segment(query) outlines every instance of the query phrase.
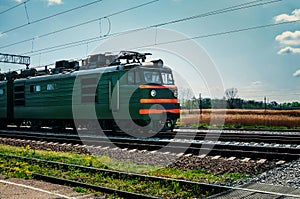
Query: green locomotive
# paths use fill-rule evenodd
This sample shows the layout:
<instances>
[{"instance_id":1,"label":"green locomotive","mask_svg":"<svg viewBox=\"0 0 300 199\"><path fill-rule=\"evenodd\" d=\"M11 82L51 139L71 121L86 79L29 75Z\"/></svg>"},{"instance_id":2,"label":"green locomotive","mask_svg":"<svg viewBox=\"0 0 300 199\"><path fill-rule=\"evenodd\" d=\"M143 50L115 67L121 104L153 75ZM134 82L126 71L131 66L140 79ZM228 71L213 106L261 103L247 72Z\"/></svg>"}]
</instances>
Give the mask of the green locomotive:
<instances>
[{"instance_id":1,"label":"green locomotive","mask_svg":"<svg viewBox=\"0 0 300 199\"><path fill-rule=\"evenodd\" d=\"M51 72L46 68L42 71L38 71L34 69L29 69L23 70L20 74L14 73L7 73L0 81L0 125L3 129L7 124L24 125L35 127L74 127L74 120L78 121L83 126L88 124L96 119L104 130L109 129L115 129L120 125L130 128L132 120L137 125L142 127L147 126L153 127L158 125L161 130L171 130L175 127L176 122L180 115L180 108L177 96L177 87L175 86L171 69L163 65L162 60L157 60L149 62L145 62L147 53L143 54L129 51L122 51L108 66L99 68L96 64L91 61L80 68L78 62L59 61Z\"/></svg>"}]
</instances>

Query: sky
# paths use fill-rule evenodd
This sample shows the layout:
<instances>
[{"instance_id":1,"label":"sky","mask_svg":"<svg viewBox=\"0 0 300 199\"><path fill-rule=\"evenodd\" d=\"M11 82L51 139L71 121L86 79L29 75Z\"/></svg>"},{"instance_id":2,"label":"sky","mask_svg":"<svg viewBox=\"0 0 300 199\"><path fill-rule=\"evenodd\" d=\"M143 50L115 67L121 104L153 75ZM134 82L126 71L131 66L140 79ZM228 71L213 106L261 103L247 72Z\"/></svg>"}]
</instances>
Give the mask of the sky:
<instances>
[{"instance_id":1,"label":"sky","mask_svg":"<svg viewBox=\"0 0 300 199\"><path fill-rule=\"evenodd\" d=\"M201 93L203 97L221 98L227 88L238 88L238 97L245 99L262 101L266 96L268 101L287 102L300 101L300 21L300 0L170 0L122 0L90 0L84 1L72 0L0 0L0 53L4 53L31 56L31 67L41 66L54 63L59 60L73 60L83 58L95 53L116 52L127 49L134 50L149 51L154 55L150 58L160 58L174 70L175 77L180 87L190 87L196 96ZM12 70L17 70L25 66L0 63L0 68L2 73ZM117 37L113 35L122 32L146 27L147 29L130 33ZM185 20L164 24L163 23L185 18ZM58 31L72 26L75 27L62 31ZM78 26L81 22L86 24ZM19 4L16 8L9 9Z\"/></svg>"}]
</instances>

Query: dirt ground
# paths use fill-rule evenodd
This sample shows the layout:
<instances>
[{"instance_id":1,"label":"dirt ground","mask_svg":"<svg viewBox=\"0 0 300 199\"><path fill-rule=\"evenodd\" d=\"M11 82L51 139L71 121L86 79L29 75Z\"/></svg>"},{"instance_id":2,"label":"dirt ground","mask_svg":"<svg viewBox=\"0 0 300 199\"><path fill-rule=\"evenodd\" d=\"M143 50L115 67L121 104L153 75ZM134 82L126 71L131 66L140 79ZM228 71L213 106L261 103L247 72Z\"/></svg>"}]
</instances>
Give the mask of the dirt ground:
<instances>
[{"instance_id":1,"label":"dirt ground","mask_svg":"<svg viewBox=\"0 0 300 199\"><path fill-rule=\"evenodd\" d=\"M73 198L82 199L88 199L105 198L93 195L95 194L84 194L75 192L72 188L64 186L36 180L28 180L16 178L5 179L5 177L0 174L0 199L23 199L21 198L28 199L59 199L64 198L69 199Z\"/></svg>"}]
</instances>

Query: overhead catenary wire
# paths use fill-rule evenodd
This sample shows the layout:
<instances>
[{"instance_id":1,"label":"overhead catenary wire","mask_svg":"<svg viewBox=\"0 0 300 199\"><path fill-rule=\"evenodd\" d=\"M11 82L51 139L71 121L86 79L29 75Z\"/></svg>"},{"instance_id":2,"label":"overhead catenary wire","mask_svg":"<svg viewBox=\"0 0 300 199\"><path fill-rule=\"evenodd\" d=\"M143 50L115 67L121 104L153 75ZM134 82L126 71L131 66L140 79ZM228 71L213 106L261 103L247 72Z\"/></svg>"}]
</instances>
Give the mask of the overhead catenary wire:
<instances>
[{"instance_id":1,"label":"overhead catenary wire","mask_svg":"<svg viewBox=\"0 0 300 199\"><path fill-rule=\"evenodd\" d=\"M54 17L71 12L75 10L77 10L91 5L104 1L102 0L97 0L86 4L84 4L80 6L78 6L74 8L57 13L49 16L32 21L29 23L24 24L7 30L2 32L2 34L3 34L19 29L29 25L37 23Z\"/></svg>"},{"instance_id":2,"label":"overhead catenary wire","mask_svg":"<svg viewBox=\"0 0 300 199\"><path fill-rule=\"evenodd\" d=\"M293 21L289 21L285 22L262 25L258 26L254 26L245 28L237 29L226 31L209 34L196 36L187 38L185 39L174 40L165 42L158 43L157 45L162 45L166 44L173 43L181 42L194 39L198 39L212 37L217 36L230 34L235 33L242 32L259 29L265 28L287 24L291 23L300 22L300 20L295 20Z\"/></svg>"},{"instance_id":3,"label":"overhead catenary wire","mask_svg":"<svg viewBox=\"0 0 300 199\"><path fill-rule=\"evenodd\" d=\"M235 6L231 6L226 8L216 10L201 14L188 17L170 21L162 23L149 26L141 28L134 29L121 32L112 34L110 36L118 35L122 34L126 34L134 32L141 31L152 28L155 28L163 26L177 23L194 19L199 18L207 17L209 16L216 15L239 10L246 9L256 6L260 6L268 4L276 3L281 1L283 0L274 0L262 3L250 5L249 4L262 1L266 1L264 0L255 0L257 1L253 1L246 3L240 4Z\"/></svg>"},{"instance_id":4,"label":"overhead catenary wire","mask_svg":"<svg viewBox=\"0 0 300 199\"><path fill-rule=\"evenodd\" d=\"M20 3L5 10L0 12L0 15L5 13L18 7L22 5L23 4L25 4L31 0L27 0L25 1Z\"/></svg>"},{"instance_id":5,"label":"overhead catenary wire","mask_svg":"<svg viewBox=\"0 0 300 199\"><path fill-rule=\"evenodd\" d=\"M270 24L252 27L222 32L199 36L187 38L185 39L168 41L168 42L155 43L148 45L136 47L135 49L150 47L158 45L162 45L166 44L173 43L181 42L190 40L195 39L207 38L210 37L223 35L247 31L258 29L271 27L276 26L293 23L300 22L300 20L297 20L293 21L283 22L275 24ZM91 39L82 40L77 42L73 42L68 46L65 45L67 44L63 44L58 46L51 47L46 49L41 49L44 50L48 50L42 53L44 54L49 53L69 48L85 45L88 43L92 43L98 41L99 41L99 37L95 37ZM36 51L31 54L28 55L33 56L41 55L41 53L36 53ZM132 49L121 49L124 50L134 50ZM100 40L102 39L106 39L104 38L100 38ZM116 49L116 52L120 51ZM52 64L48 64L46 65L50 65ZM28 53L23 53L26 54Z\"/></svg>"},{"instance_id":6,"label":"overhead catenary wire","mask_svg":"<svg viewBox=\"0 0 300 199\"><path fill-rule=\"evenodd\" d=\"M253 7L260 6L268 4L277 3L275 2L280 2L283 0L275 0L264 2L266 0L256 0L254 1L253 1L236 5L221 9L216 9L218 10L208 12L203 14L195 15L188 17L180 19L174 20L167 22L158 24L151 27L158 27L171 24L177 23L181 22L198 18L201 18L213 15L221 14L223 13L230 12ZM262 3L259 3L257 2L261 2ZM255 3L257 4L254 4ZM254 5L251 5L252 4Z\"/></svg>"},{"instance_id":7,"label":"overhead catenary wire","mask_svg":"<svg viewBox=\"0 0 300 199\"><path fill-rule=\"evenodd\" d=\"M140 31L152 28L156 28L162 26L176 23L193 19L202 17L206 17L211 15L222 14L220 13L230 12L242 9L251 8L249 7L259 6L267 4L274 3L278 2L283 0L274 0L266 2L263 2L264 0L256 0L249 2L245 3L213 11L202 14L192 16L171 21L145 27L126 31L111 34L107 35L109 34L104 35L105 37L118 35L123 34L127 34L133 32ZM99 18L92 20L79 24L46 34L35 37L38 38L46 36L69 29L73 28L89 23L90 23L100 19ZM74 47L72 46L77 43L88 42L93 42L93 40L98 39L97 37L93 37L95 38L91 38L75 42L68 43L67 45L73 45L70 47ZM29 41L32 41L36 38L31 38L16 43L0 47L1 48L9 47L10 46ZM31 51L31 53L39 52L44 50L51 49L62 46L61 44L57 46L42 49L35 51ZM126 10L120 11L106 16L102 18L104 18L118 14L128 11ZM256 4L252 4L258 2L262 2L260 3ZM149 3L145 3L147 4L151 3L150 1ZM101 37L100 35L100 39L103 39ZM66 45L64 44L63 44L64 47ZM134 8L130 8L128 9L132 9ZM141 6L136 6L138 7L142 6L140 5Z\"/></svg>"},{"instance_id":8,"label":"overhead catenary wire","mask_svg":"<svg viewBox=\"0 0 300 199\"><path fill-rule=\"evenodd\" d=\"M220 14L228 12L231 12L243 9L247 9L256 6L260 6L264 5L279 2L283 0L275 0L264 2L262 2L266 0L256 0L249 2L240 4L220 9L219 9L205 13L200 14L174 20L141 28L115 33L109 35L112 36L121 34L125 34L133 32L140 31L152 28L155 28L163 26L177 23L195 19L198 18L208 17L208 16ZM0 47L0 49L9 47L26 42L34 40L36 38L40 38L48 36L64 31L82 26L88 24L98 21L101 19L107 18L112 16L126 12L155 2L159 0L155 0L155 1L148 2L137 6L120 11L98 18L74 25L61 29L48 33L24 40L10 44L5 45ZM107 33L106 36L108 36ZM262 3L257 3L260 2Z\"/></svg>"},{"instance_id":9,"label":"overhead catenary wire","mask_svg":"<svg viewBox=\"0 0 300 199\"><path fill-rule=\"evenodd\" d=\"M37 38L40 38L48 36L61 32L75 28L88 24L98 21L100 21L99 24L103 18L107 20L109 24L108 33L104 34L107 35L110 31L111 25L109 20L109 16L110 17L127 12L144 6L145 6L156 2L160 0L154 0L149 2L148 2L132 7L122 10L109 14L103 17L101 17L94 19L81 23L77 24L67 27L51 32L27 39L9 44L2 46L0 46L0 50L1 49L13 46L19 44L34 40ZM102 33L102 30L101 31Z\"/></svg>"},{"instance_id":10,"label":"overhead catenary wire","mask_svg":"<svg viewBox=\"0 0 300 199\"><path fill-rule=\"evenodd\" d=\"M168 44L186 41L194 39L200 39L205 38L230 34L241 32L271 27L276 26L293 23L300 22L300 20L296 20L292 21L284 22L273 24L275 23L263 25L250 27L245 28L237 29L221 32L208 34L204 35L200 35L192 37L184 38L186 39L172 40L170 41L157 43L138 47L137 49L140 48L151 47L151 46ZM95 37L87 39L86 39L74 42L67 43L55 46L49 47L31 52L26 52L21 54L30 54L30 56L35 56L40 54L36 52L40 52L47 53L68 48L79 46L87 43L91 43L104 39L106 39L106 37ZM131 49L126 49L129 50Z\"/></svg>"},{"instance_id":11,"label":"overhead catenary wire","mask_svg":"<svg viewBox=\"0 0 300 199\"><path fill-rule=\"evenodd\" d=\"M130 32L140 31L151 28L155 27L157 28L158 27L167 25L181 22L198 18L206 17L211 15L222 14L220 13L230 12L242 9L250 8L255 6L259 6L263 5L278 2L283 0L274 0L257 4L253 4L255 3L264 1L266 0L256 0L254 1L253 1L229 7L208 12L203 14L195 15L188 17L170 21L142 28L135 29L117 33L113 34L110 34L110 36L121 34L132 33ZM0 47L0 49L2 48L11 47L11 46L30 41L34 40L35 38L39 38L47 36L61 32L67 30L74 28L91 23L97 21L101 18L97 18L97 19L90 20L85 22L68 27L55 31L48 33L32 38L10 44L3 46ZM144 6L144 4L141 5L121 11L114 13L113 13L102 18L113 16L139 7ZM147 2L149 3L145 3L145 6L146 5L151 3L153 2ZM107 33L106 36L108 36ZM254 5L249 5L252 4Z\"/></svg>"},{"instance_id":12,"label":"overhead catenary wire","mask_svg":"<svg viewBox=\"0 0 300 199\"><path fill-rule=\"evenodd\" d=\"M58 50L64 49L81 45L98 41L104 39L108 37L121 35L144 30L158 27L176 23L188 20L195 19L196 17L205 17L222 13L235 11L238 10L250 8L254 6L260 6L264 5L279 2L283 0L275 0L264 2L261 1L265 1L263 0L256 0L250 2L224 8L198 15L196 15L189 17L179 19L170 21L141 28L114 33L100 37L94 37L78 41L63 44L45 48L34 51L26 52L24 54L32 53L41 52L48 50L52 50L50 51L53 52L53 49L58 48ZM258 3L256 2L260 2L262 3L254 4L253 3ZM33 57L36 54L32 54Z\"/></svg>"}]
</instances>

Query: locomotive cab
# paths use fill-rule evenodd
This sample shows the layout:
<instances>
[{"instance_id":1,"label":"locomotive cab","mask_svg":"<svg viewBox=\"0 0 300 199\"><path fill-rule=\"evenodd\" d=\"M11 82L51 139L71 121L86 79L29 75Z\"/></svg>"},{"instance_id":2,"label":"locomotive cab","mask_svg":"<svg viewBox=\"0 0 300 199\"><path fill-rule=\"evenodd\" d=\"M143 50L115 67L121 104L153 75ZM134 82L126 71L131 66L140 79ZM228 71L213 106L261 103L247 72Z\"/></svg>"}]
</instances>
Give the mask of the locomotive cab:
<instances>
[{"instance_id":1,"label":"locomotive cab","mask_svg":"<svg viewBox=\"0 0 300 199\"><path fill-rule=\"evenodd\" d=\"M178 90L174 83L174 80L171 68L163 66L163 60L157 60L149 62L142 62L139 66L132 69L127 72L127 81L129 85L135 84L138 87L135 92L131 97L130 103L131 107L130 111L132 119L140 126L145 126L149 124L152 119L152 123L156 123L159 127L155 127L155 129L160 128L164 131L167 130L173 130L180 115L180 106L178 102Z\"/></svg>"}]
</instances>

